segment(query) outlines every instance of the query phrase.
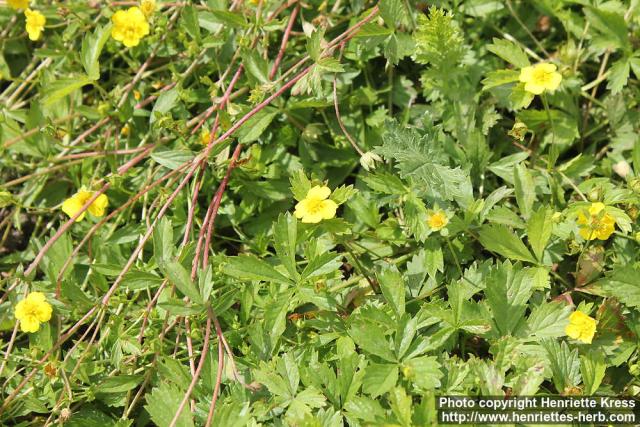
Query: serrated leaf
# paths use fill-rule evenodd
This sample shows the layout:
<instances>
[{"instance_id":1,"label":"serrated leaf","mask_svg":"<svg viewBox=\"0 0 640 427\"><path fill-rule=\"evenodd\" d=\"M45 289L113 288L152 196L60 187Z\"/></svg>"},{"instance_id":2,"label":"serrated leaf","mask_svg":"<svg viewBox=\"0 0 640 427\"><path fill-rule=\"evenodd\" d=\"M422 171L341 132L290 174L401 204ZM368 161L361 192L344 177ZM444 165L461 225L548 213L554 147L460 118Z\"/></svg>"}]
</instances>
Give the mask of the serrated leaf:
<instances>
[{"instance_id":1,"label":"serrated leaf","mask_svg":"<svg viewBox=\"0 0 640 427\"><path fill-rule=\"evenodd\" d=\"M298 276L295 259L297 238L297 220L289 212L283 215L280 215L274 228L274 244L276 251L278 257L288 272L290 279L297 280Z\"/></svg>"},{"instance_id":2,"label":"serrated leaf","mask_svg":"<svg viewBox=\"0 0 640 427\"><path fill-rule=\"evenodd\" d=\"M537 259L541 262L542 260L544 251L551 236L553 227L552 216L552 212L544 206L532 214L527 224L527 234L529 243Z\"/></svg>"},{"instance_id":3,"label":"serrated leaf","mask_svg":"<svg viewBox=\"0 0 640 427\"><path fill-rule=\"evenodd\" d=\"M440 379L443 375L440 364L435 356L424 356L411 359L403 363L405 376L406 377L421 390L433 390L441 385Z\"/></svg>"},{"instance_id":4,"label":"serrated leaf","mask_svg":"<svg viewBox=\"0 0 640 427\"><path fill-rule=\"evenodd\" d=\"M157 150L151 153L150 157L159 164L173 170L177 169L182 166L187 162L191 161L195 157L193 152L185 149L176 149L174 150Z\"/></svg>"},{"instance_id":5,"label":"serrated leaf","mask_svg":"<svg viewBox=\"0 0 640 427\"><path fill-rule=\"evenodd\" d=\"M213 21L217 22L221 24L227 25L233 28L243 28L248 26L248 25L245 19L240 13L232 12L225 10L213 10L209 13L213 16Z\"/></svg>"},{"instance_id":6,"label":"serrated leaf","mask_svg":"<svg viewBox=\"0 0 640 427\"><path fill-rule=\"evenodd\" d=\"M368 365L366 369L362 387L364 392L368 394L373 398L380 396L387 392L396 385L398 377L398 366L394 364L377 364L373 363Z\"/></svg>"},{"instance_id":7,"label":"serrated leaf","mask_svg":"<svg viewBox=\"0 0 640 427\"><path fill-rule=\"evenodd\" d=\"M582 376L584 387L584 395L589 396L595 394L604 378L607 365L605 361L603 352L595 350L590 350L588 353L580 356L580 371Z\"/></svg>"},{"instance_id":8,"label":"serrated leaf","mask_svg":"<svg viewBox=\"0 0 640 427\"><path fill-rule=\"evenodd\" d=\"M496 332L498 337L507 335L511 335L523 318L527 305L527 303L532 293L532 279L518 263L514 267L508 260L502 264L496 265L486 279L486 290L485 288L486 301L491 309L493 316L492 320L495 325L494 331Z\"/></svg>"},{"instance_id":9,"label":"serrated leaf","mask_svg":"<svg viewBox=\"0 0 640 427\"><path fill-rule=\"evenodd\" d=\"M236 135L238 138L238 142L242 144L246 144L257 141L279 112L272 107L268 107L255 114L252 118L251 118L241 127L236 131Z\"/></svg>"},{"instance_id":10,"label":"serrated leaf","mask_svg":"<svg viewBox=\"0 0 640 427\"><path fill-rule=\"evenodd\" d=\"M179 98L179 91L177 87L172 88L172 89L162 92L158 97L154 105L149 119L151 124L155 122L159 114L163 114L169 112L176 104Z\"/></svg>"},{"instance_id":11,"label":"serrated leaf","mask_svg":"<svg viewBox=\"0 0 640 427\"><path fill-rule=\"evenodd\" d=\"M393 309L397 316L401 316L404 312L405 308L405 288L402 276L396 267L392 265L384 267L382 271L378 275L380 287L385 298Z\"/></svg>"},{"instance_id":12,"label":"serrated leaf","mask_svg":"<svg viewBox=\"0 0 640 427\"><path fill-rule=\"evenodd\" d=\"M99 57L106 42L109 38L111 30L111 23L104 26L97 27L93 34L87 36L82 40L81 56L82 64L89 79L94 80L98 80L100 76L99 61Z\"/></svg>"},{"instance_id":13,"label":"serrated leaf","mask_svg":"<svg viewBox=\"0 0 640 427\"><path fill-rule=\"evenodd\" d=\"M44 107L48 107L75 91L85 86L93 83L94 80L85 75L83 75L73 78L56 80L43 88L42 93L47 94L42 97L42 104Z\"/></svg>"},{"instance_id":14,"label":"serrated leaf","mask_svg":"<svg viewBox=\"0 0 640 427\"><path fill-rule=\"evenodd\" d=\"M519 68L523 68L530 65L529 59L523 49L515 43L505 39L494 38L492 44L487 45L487 50L495 54L507 62Z\"/></svg>"},{"instance_id":15,"label":"serrated leaf","mask_svg":"<svg viewBox=\"0 0 640 427\"><path fill-rule=\"evenodd\" d=\"M523 163L519 163L514 170L514 181L516 200L524 219L529 218L533 204L536 198L535 187L534 181L529 171Z\"/></svg>"},{"instance_id":16,"label":"serrated leaf","mask_svg":"<svg viewBox=\"0 0 640 427\"><path fill-rule=\"evenodd\" d=\"M250 255L240 255L242 256L230 257L223 268L223 272L228 275L243 280L254 280L287 284L291 284L290 280L275 269L269 264L262 260Z\"/></svg>"},{"instance_id":17,"label":"serrated leaf","mask_svg":"<svg viewBox=\"0 0 640 427\"><path fill-rule=\"evenodd\" d=\"M484 225L479 232L479 239L482 245L488 250L499 254L507 258L535 263L536 260L520 238L519 238L504 225Z\"/></svg>"},{"instance_id":18,"label":"serrated leaf","mask_svg":"<svg viewBox=\"0 0 640 427\"><path fill-rule=\"evenodd\" d=\"M175 386L162 382L159 386L154 388L151 393L146 393L146 399L147 403L144 407L150 416L152 421L159 427L168 427L171 423L175 414L179 407L184 393ZM194 423L189 408L185 408L181 413L177 420L176 427L193 427Z\"/></svg>"},{"instance_id":19,"label":"serrated leaf","mask_svg":"<svg viewBox=\"0 0 640 427\"><path fill-rule=\"evenodd\" d=\"M170 282L178 288L185 296L189 297L191 301L198 304L202 304L203 302L202 298L197 288L186 269L177 261L166 261L163 266Z\"/></svg>"},{"instance_id":20,"label":"serrated leaf","mask_svg":"<svg viewBox=\"0 0 640 427\"><path fill-rule=\"evenodd\" d=\"M486 77L482 81L483 86L483 90L487 90L495 87L516 82L519 80L519 73L514 70L498 70L487 73Z\"/></svg>"},{"instance_id":21,"label":"serrated leaf","mask_svg":"<svg viewBox=\"0 0 640 427\"><path fill-rule=\"evenodd\" d=\"M608 82L607 85L607 89L611 90L611 94L616 94L620 92L627 84L631 68L628 58L621 58L613 64L609 70L609 74L607 78Z\"/></svg>"},{"instance_id":22,"label":"serrated leaf","mask_svg":"<svg viewBox=\"0 0 640 427\"><path fill-rule=\"evenodd\" d=\"M433 131L421 137L415 130L402 128L393 122L387 122L387 131L383 136L383 145L376 148L376 152L388 159L396 160L396 166L402 178L410 178L415 183L424 188L424 192L429 193L433 196L451 200L455 197L467 197L467 191L466 187L469 182L469 177L468 173L458 168L452 169L448 164L448 158L440 144L437 133Z\"/></svg>"}]
</instances>

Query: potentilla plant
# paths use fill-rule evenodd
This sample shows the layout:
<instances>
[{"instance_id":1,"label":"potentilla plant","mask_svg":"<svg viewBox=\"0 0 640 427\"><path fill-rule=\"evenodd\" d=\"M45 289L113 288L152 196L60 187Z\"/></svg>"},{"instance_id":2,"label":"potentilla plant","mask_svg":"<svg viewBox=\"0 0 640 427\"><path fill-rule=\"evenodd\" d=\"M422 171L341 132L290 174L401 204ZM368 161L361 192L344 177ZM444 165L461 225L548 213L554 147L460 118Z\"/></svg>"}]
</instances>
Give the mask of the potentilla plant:
<instances>
[{"instance_id":1,"label":"potentilla plant","mask_svg":"<svg viewBox=\"0 0 640 427\"><path fill-rule=\"evenodd\" d=\"M635 2L437 2L437 7L399 0L372 2L250 0L66 2L6 0L0 10L0 425L211 426L422 426L438 424L437 396L637 396L639 389L640 149L637 108L640 55L636 40L640 11Z\"/></svg>"}]
</instances>

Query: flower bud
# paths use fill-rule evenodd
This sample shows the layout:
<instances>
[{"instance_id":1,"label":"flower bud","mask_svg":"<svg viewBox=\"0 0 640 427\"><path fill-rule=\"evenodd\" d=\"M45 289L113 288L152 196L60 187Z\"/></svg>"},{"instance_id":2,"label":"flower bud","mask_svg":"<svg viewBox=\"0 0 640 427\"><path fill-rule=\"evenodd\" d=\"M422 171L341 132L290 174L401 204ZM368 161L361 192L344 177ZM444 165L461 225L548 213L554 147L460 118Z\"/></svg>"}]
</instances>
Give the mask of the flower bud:
<instances>
[{"instance_id":1,"label":"flower bud","mask_svg":"<svg viewBox=\"0 0 640 427\"><path fill-rule=\"evenodd\" d=\"M376 165L376 162L382 162L382 158L376 154L372 152L365 152L360 158L360 163L363 168L368 171L375 169Z\"/></svg>"},{"instance_id":2,"label":"flower bud","mask_svg":"<svg viewBox=\"0 0 640 427\"><path fill-rule=\"evenodd\" d=\"M508 133L508 135L519 141L523 141L527 132L529 131L528 127L522 122L516 122Z\"/></svg>"}]
</instances>

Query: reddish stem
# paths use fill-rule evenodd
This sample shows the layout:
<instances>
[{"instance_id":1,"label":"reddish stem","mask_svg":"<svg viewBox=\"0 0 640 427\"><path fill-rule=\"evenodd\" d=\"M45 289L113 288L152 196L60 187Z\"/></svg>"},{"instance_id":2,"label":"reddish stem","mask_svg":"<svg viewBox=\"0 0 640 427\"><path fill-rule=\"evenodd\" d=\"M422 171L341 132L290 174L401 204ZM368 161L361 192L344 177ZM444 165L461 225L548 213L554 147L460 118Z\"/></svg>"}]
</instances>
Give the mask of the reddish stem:
<instances>
[{"instance_id":1,"label":"reddish stem","mask_svg":"<svg viewBox=\"0 0 640 427\"><path fill-rule=\"evenodd\" d=\"M300 6L298 3L292 12L288 23L283 36L280 48L270 73L269 74L269 78L271 81L277 72L278 68L283 57L292 28L300 8Z\"/></svg>"}]
</instances>

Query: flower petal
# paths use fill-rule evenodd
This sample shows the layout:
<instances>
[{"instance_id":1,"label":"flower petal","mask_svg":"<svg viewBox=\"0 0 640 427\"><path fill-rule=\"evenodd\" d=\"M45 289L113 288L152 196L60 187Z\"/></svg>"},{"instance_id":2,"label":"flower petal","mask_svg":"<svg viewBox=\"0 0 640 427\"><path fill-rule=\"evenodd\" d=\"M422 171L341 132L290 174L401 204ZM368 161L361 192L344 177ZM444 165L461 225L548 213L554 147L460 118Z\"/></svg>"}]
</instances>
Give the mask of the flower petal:
<instances>
[{"instance_id":1,"label":"flower petal","mask_svg":"<svg viewBox=\"0 0 640 427\"><path fill-rule=\"evenodd\" d=\"M39 331L40 323L35 316L29 315L27 316L20 320L20 326L22 331L27 333L31 333Z\"/></svg>"},{"instance_id":2,"label":"flower petal","mask_svg":"<svg viewBox=\"0 0 640 427\"><path fill-rule=\"evenodd\" d=\"M338 205L332 200L328 199L329 200L324 200L321 204L319 211L320 216L321 215L322 219L330 219L335 217Z\"/></svg>"},{"instance_id":3,"label":"flower petal","mask_svg":"<svg viewBox=\"0 0 640 427\"><path fill-rule=\"evenodd\" d=\"M108 205L108 197L104 194L100 194L89 207L88 210L91 214L97 217L101 217L104 216L106 208Z\"/></svg>"},{"instance_id":4,"label":"flower petal","mask_svg":"<svg viewBox=\"0 0 640 427\"><path fill-rule=\"evenodd\" d=\"M331 192L331 190L326 186L313 186L308 192L306 196L307 199L315 199L322 200L326 199L330 196Z\"/></svg>"},{"instance_id":5,"label":"flower petal","mask_svg":"<svg viewBox=\"0 0 640 427\"><path fill-rule=\"evenodd\" d=\"M71 218L78 212L80 211L84 203L80 201L78 197L73 196L70 198L65 200L62 205L62 211L66 214ZM82 220L85 215L84 211L74 222L78 222Z\"/></svg>"}]
</instances>

